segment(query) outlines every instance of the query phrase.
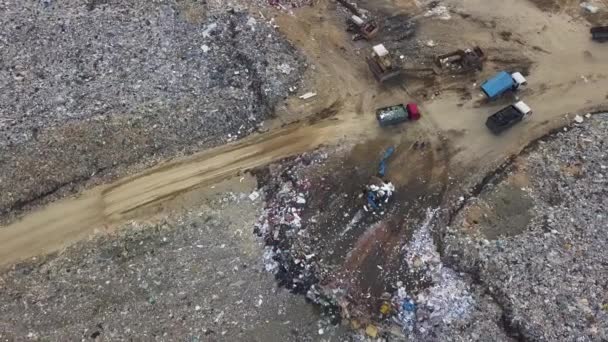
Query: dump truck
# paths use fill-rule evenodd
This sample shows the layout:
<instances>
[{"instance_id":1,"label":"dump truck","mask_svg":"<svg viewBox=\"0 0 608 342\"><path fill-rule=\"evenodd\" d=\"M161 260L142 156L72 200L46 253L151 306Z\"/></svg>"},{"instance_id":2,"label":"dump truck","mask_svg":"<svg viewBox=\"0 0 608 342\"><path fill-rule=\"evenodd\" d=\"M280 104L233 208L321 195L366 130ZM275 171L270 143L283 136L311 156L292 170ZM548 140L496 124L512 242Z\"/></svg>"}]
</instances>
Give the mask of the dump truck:
<instances>
[{"instance_id":1,"label":"dump truck","mask_svg":"<svg viewBox=\"0 0 608 342\"><path fill-rule=\"evenodd\" d=\"M366 61L370 69L377 81L381 83L396 77L400 75L401 70L394 62L388 50L384 46L383 44L373 46L373 51L371 57L367 57Z\"/></svg>"},{"instance_id":2,"label":"dump truck","mask_svg":"<svg viewBox=\"0 0 608 342\"><path fill-rule=\"evenodd\" d=\"M505 93L509 91L514 91L518 89L521 85L525 85L527 82L525 78L521 73L517 72L510 74L505 71L502 71L497 74L483 83L482 82L481 88L484 93L488 98L489 100L493 100L499 97Z\"/></svg>"},{"instance_id":3,"label":"dump truck","mask_svg":"<svg viewBox=\"0 0 608 342\"><path fill-rule=\"evenodd\" d=\"M434 57L436 66L442 69L450 69L456 72L469 72L477 70L480 71L483 69L483 62L485 61L486 57L483 51L478 45L470 49L463 50L461 49L445 54Z\"/></svg>"},{"instance_id":4,"label":"dump truck","mask_svg":"<svg viewBox=\"0 0 608 342\"><path fill-rule=\"evenodd\" d=\"M380 126L384 127L401 123L410 120L418 120L420 117L420 113L418 107L415 103L409 103L406 105L401 104L380 108L376 112L376 116Z\"/></svg>"},{"instance_id":5,"label":"dump truck","mask_svg":"<svg viewBox=\"0 0 608 342\"><path fill-rule=\"evenodd\" d=\"M365 21L360 17L356 15L352 15L347 21L347 31L355 34L353 38L354 41L362 39L370 40L378 34L379 28L378 24L372 20Z\"/></svg>"},{"instance_id":6,"label":"dump truck","mask_svg":"<svg viewBox=\"0 0 608 342\"><path fill-rule=\"evenodd\" d=\"M501 133L510 128L531 114L531 108L521 100L500 110L489 117L486 121L486 125L490 130L493 133L497 135Z\"/></svg>"},{"instance_id":7,"label":"dump truck","mask_svg":"<svg viewBox=\"0 0 608 342\"><path fill-rule=\"evenodd\" d=\"M608 41L608 26L597 26L599 27L594 27L590 29L590 32L592 36L592 39L599 42L603 42Z\"/></svg>"}]
</instances>

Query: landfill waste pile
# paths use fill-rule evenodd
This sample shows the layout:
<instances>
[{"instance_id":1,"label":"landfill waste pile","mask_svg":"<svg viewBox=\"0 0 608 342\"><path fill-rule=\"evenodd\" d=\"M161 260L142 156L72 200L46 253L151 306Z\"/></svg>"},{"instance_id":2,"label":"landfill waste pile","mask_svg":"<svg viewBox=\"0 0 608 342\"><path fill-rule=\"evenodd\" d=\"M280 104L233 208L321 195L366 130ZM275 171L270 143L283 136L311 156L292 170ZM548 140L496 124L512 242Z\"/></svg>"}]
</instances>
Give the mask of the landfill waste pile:
<instances>
[{"instance_id":1,"label":"landfill waste pile","mask_svg":"<svg viewBox=\"0 0 608 342\"><path fill-rule=\"evenodd\" d=\"M93 177L110 179L125 173L127 168L136 163L148 164L173 155L187 153L234 140L253 132L272 114L275 104L287 94L289 88L297 85L304 66L294 48L265 20L229 8L208 6L203 2L186 7L181 1L91 1L85 6L82 1L9 1L0 2L0 31L3 67L0 71L4 91L0 92L0 158L4 167L0 168L0 213L18 209L43 196L72 191L74 186Z\"/></svg>"},{"instance_id":2,"label":"landfill waste pile","mask_svg":"<svg viewBox=\"0 0 608 342\"><path fill-rule=\"evenodd\" d=\"M387 183L380 181L379 184L374 184L366 185L366 204L363 205L363 209L366 211L372 211L377 212L382 215L384 212L382 209L389 201L392 196L395 189L394 185L390 182Z\"/></svg>"},{"instance_id":3,"label":"landfill waste pile","mask_svg":"<svg viewBox=\"0 0 608 342\"><path fill-rule=\"evenodd\" d=\"M471 199L454 220L444 241L444 255L453 267L472 276L495 300L503 311L505 327L513 337L525 340L548 341L604 341L608 339L608 256L605 251L608 241L608 207L607 186L608 155L605 144L608 133L608 114L599 114L583 120L579 119L570 127L539 142L526 153L518 157L510 167L482 190L476 198ZM526 203L526 207L521 209L521 203Z\"/></svg>"},{"instance_id":4,"label":"landfill waste pile","mask_svg":"<svg viewBox=\"0 0 608 342\"><path fill-rule=\"evenodd\" d=\"M0 341L72 341L76 340L147 341L154 340L177 341L302 341L302 336L316 336L319 317L302 298L276 287L274 278L262 271L262 252L256 238L249 229L256 221L262 207L261 199L251 202L245 193L220 194L209 203L189 211L144 223L129 223L119 229L117 234L104 235L69 248L61 253L15 265L1 275L0 308Z\"/></svg>"}]
</instances>

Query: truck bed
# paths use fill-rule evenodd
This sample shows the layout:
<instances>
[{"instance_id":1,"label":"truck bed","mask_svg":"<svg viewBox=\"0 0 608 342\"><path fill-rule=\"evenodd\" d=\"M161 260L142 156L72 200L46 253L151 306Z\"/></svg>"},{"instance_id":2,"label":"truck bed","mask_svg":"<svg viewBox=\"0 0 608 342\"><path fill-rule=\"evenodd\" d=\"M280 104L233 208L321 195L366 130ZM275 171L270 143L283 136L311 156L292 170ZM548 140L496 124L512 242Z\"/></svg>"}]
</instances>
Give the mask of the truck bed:
<instances>
[{"instance_id":1,"label":"truck bed","mask_svg":"<svg viewBox=\"0 0 608 342\"><path fill-rule=\"evenodd\" d=\"M376 113L377 119L381 127L382 126L387 126L401 123L408 120L408 114L405 106L400 104L401 105L396 105L377 109Z\"/></svg>"},{"instance_id":2,"label":"truck bed","mask_svg":"<svg viewBox=\"0 0 608 342\"><path fill-rule=\"evenodd\" d=\"M481 88L488 98L492 100L498 97L504 93L508 91L513 89L513 80L510 74L506 72L502 71L486 81L481 85Z\"/></svg>"},{"instance_id":3,"label":"truck bed","mask_svg":"<svg viewBox=\"0 0 608 342\"><path fill-rule=\"evenodd\" d=\"M600 42L607 41L608 41L608 26L597 26L599 27L594 27L590 29L590 32L592 36L592 39Z\"/></svg>"},{"instance_id":4,"label":"truck bed","mask_svg":"<svg viewBox=\"0 0 608 342\"><path fill-rule=\"evenodd\" d=\"M486 126L495 134L499 134L521 121L523 119L524 115L512 105L504 108L489 117L486 122Z\"/></svg>"}]
</instances>

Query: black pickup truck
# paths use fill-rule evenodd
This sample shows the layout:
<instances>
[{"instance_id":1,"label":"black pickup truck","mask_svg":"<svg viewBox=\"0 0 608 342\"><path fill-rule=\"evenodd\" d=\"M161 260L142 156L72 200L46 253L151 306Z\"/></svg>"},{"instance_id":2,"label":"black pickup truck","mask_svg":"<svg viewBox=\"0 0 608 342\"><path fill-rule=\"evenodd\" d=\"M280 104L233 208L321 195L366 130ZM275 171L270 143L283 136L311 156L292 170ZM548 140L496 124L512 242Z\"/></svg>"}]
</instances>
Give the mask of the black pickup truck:
<instances>
[{"instance_id":1,"label":"black pickup truck","mask_svg":"<svg viewBox=\"0 0 608 342\"><path fill-rule=\"evenodd\" d=\"M519 102L504 108L495 113L489 117L486 121L486 126L495 134L499 134L513 126L519 122L527 115L531 113L530 107L526 105L523 101L519 101Z\"/></svg>"},{"instance_id":2,"label":"black pickup truck","mask_svg":"<svg viewBox=\"0 0 608 342\"><path fill-rule=\"evenodd\" d=\"M599 27L594 27L590 29L590 32L592 36L592 39L599 42L603 42L608 41L608 26L597 26Z\"/></svg>"}]
</instances>

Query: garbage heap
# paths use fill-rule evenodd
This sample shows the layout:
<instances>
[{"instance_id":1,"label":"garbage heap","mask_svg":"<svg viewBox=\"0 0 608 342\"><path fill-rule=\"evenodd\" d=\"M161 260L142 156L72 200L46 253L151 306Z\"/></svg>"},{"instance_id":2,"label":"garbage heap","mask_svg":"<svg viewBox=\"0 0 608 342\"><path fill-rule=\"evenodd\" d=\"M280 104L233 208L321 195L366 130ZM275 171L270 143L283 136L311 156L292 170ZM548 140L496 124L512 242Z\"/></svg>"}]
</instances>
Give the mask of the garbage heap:
<instances>
[{"instance_id":1,"label":"garbage heap","mask_svg":"<svg viewBox=\"0 0 608 342\"><path fill-rule=\"evenodd\" d=\"M365 203L362 208L367 212L371 212L375 214L384 214L386 206L387 205L395 190L394 185L390 182L385 182L381 180L377 179L370 184L365 186Z\"/></svg>"}]
</instances>

